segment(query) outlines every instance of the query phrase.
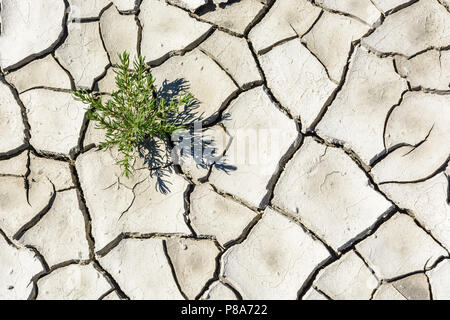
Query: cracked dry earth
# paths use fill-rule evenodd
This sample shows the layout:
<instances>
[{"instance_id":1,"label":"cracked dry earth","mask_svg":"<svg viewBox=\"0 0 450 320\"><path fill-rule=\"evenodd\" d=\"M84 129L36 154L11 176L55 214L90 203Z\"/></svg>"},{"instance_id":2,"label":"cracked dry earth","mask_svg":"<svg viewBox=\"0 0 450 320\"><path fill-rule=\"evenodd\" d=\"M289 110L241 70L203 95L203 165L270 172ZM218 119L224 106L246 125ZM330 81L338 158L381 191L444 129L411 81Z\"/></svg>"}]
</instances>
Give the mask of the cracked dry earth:
<instances>
[{"instance_id":1,"label":"cracked dry earth","mask_svg":"<svg viewBox=\"0 0 450 320\"><path fill-rule=\"evenodd\" d=\"M0 41L0 299L450 299L450 166L450 0L254 0L228 1L186 0L2 0L2 31ZM139 158L135 164L141 168L133 178L125 179L116 165L114 152L98 151L97 145L104 135L85 118L85 107L73 99L70 89L87 88L108 96L114 89L114 69L118 62L117 51L145 55L160 85L182 78L189 82L189 89L200 102L199 109L206 134L224 143L219 155L233 160L238 152L233 134L240 129L274 128L283 131L279 154L272 155L266 147L256 149L264 164L227 163L234 170L221 170L218 164L198 166L193 160L175 165L169 157L161 166L168 169L165 179L170 191L165 193L154 187L157 179Z\"/></svg>"}]
</instances>

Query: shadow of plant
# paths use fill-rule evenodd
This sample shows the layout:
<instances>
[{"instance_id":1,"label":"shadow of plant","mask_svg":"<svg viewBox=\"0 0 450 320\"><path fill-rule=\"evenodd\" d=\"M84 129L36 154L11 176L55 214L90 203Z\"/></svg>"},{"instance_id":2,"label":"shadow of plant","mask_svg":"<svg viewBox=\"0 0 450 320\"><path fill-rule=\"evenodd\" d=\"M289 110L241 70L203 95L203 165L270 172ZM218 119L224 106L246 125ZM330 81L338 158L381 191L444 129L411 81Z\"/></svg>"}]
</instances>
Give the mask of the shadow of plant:
<instances>
[{"instance_id":1,"label":"shadow of plant","mask_svg":"<svg viewBox=\"0 0 450 320\"><path fill-rule=\"evenodd\" d=\"M230 165L226 165L225 160L224 153L228 148L230 142L218 141L221 138L214 138L212 135L213 128L203 128L199 129L191 128L192 129L174 135L172 138L176 145L172 156L177 163L182 164L190 161L194 162L197 168L207 169L210 165L227 172L236 170L236 167Z\"/></svg>"},{"instance_id":2,"label":"shadow of plant","mask_svg":"<svg viewBox=\"0 0 450 320\"><path fill-rule=\"evenodd\" d=\"M200 104L199 100L193 99L191 103L183 106L183 110L176 116L175 121L180 124L184 124L186 129L177 131L170 137L168 136L163 139L152 137L148 137L139 147L138 153L139 157L143 158L145 166L150 170L150 178L156 178L155 189L163 194L170 194L170 187L171 183L168 178L173 174L179 171L182 164L190 161L195 163L196 168L207 169L212 166L227 173L236 170L235 166L224 164L223 152L229 147L224 148L216 141L212 137L205 134L211 128L201 128L201 122L204 114L197 111ZM179 78L171 82L164 81L157 93L158 99L164 99L168 100L175 99L189 91L189 83L184 79ZM227 113L223 118L230 118Z\"/></svg>"},{"instance_id":3,"label":"shadow of plant","mask_svg":"<svg viewBox=\"0 0 450 320\"><path fill-rule=\"evenodd\" d=\"M164 81L158 91L157 94L158 99L163 99L167 100L176 99L180 97L184 93L189 92L189 84L185 79L179 78L171 82ZM199 101L194 98L189 104L184 105L183 110L182 109L175 119L178 124L188 125L195 121L200 121L204 114L198 114L197 110L200 104Z\"/></svg>"}]
</instances>

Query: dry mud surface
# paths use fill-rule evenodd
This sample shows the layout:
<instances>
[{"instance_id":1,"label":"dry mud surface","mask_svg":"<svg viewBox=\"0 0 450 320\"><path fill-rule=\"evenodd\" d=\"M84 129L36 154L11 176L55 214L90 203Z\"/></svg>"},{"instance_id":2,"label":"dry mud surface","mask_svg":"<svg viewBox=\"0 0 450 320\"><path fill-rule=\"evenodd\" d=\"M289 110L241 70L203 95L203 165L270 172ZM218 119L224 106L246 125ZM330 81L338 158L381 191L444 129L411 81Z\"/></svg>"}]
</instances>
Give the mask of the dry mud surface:
<instances>
[{"instance_id":1,"label":"dry mud surface","mask_svg":"<svg viewBox=\"0 0 450 320\"><path fill-rule=\"evenodd\" d=\"M227 1L186 0L1 0L0 65L0 299L450 299L450 166L450 2L446 0L253 0ZM188 157L178 165L170 155L136 159L137 173L130 179L124 178L115 163L115 151L99 151L97 145L104 135L85 118L85 106L74 100L70 90L80 88L99 91L106 99L115 87L113 71L118 62L117 53L126 50L133 56L144 55L160 87L185 85L199 101L195 117L203 122L204 135L217 144L216 161L198 164ZM257 161L242 161L238 134L243 132L266 132L265 140L273 140L277 151L264 144L250 151Z\"/></svg>"}]
</instances>

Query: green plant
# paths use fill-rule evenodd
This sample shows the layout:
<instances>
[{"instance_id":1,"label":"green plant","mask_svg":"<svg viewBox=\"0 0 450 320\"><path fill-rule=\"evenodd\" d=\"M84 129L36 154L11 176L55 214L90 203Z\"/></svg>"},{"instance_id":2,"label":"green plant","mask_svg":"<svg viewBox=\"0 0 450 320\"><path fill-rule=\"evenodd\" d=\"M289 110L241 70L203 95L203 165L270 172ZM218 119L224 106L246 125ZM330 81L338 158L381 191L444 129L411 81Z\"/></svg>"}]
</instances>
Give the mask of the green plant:
<instances>
[{"instance_id":1,"label":"green plant","mask_svg":"<svg viewBox=\"0 0 450 320\"><path fill-rule=\"evenodd\" d=\"M112 99L103 102L101 95L97 96L84 90L74 91L73 93L76 99L88 105L87 118L96 123L96 128L106 131L106 141L100 143L100 149L109 149L117 146L122 158L116 162L122 169L122 174L128 177L134 172L133 162L138 153L139 145L149 137L156 137L164 139L178 129L184 128L183 124L179 122L179 111L181 107L193 101L193 96L189 93L184 93L174 98L167 99L158 96L158 92L154 84L154 79L149 68L145 63L145 57L139 56L133 62L133 69L130 71L130 58L128 53L119 54L120 62L118 69L113 71L117 74L115 80L118 89L112 93Z\"/></svg>"}]
</instances>

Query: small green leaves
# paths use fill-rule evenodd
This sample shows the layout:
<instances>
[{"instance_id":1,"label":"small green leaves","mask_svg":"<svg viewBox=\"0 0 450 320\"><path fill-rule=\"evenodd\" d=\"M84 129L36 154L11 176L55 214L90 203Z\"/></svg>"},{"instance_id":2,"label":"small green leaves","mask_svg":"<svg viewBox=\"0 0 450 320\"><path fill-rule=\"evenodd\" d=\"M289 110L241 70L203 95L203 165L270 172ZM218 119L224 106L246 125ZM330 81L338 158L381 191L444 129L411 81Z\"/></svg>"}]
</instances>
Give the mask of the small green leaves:
<instances>
[{"instance_id":1,"label":"small green leaves","mask_svg":"<svg viewBox=\"0 0 450 320\"><path fill-rule=\"evenodd\" d=\"M128 177L134 173L133 162L138 153L139 146L147 137L157 137L163 139L177 130L183 128L177 116L181 107L192 102L194 98L191 94L186 93L176 98L166 99L158 96L154 83L154 79L149 68L145 63L145 58L140 56L133 61L133 69L130 70L130 55L126 52L119 54L120 62L118 69L113 71L117 74L115 80L118 90L113 92L111 98L105 102L101 96L97 96L84 90L73 91L76 99L88 105L87 118L95 123L97 129L106 130L106 139L98 146L103 149L117 148L122 157L116 162L122 168L122 174Z\"/></svg>"}]
</instances>

